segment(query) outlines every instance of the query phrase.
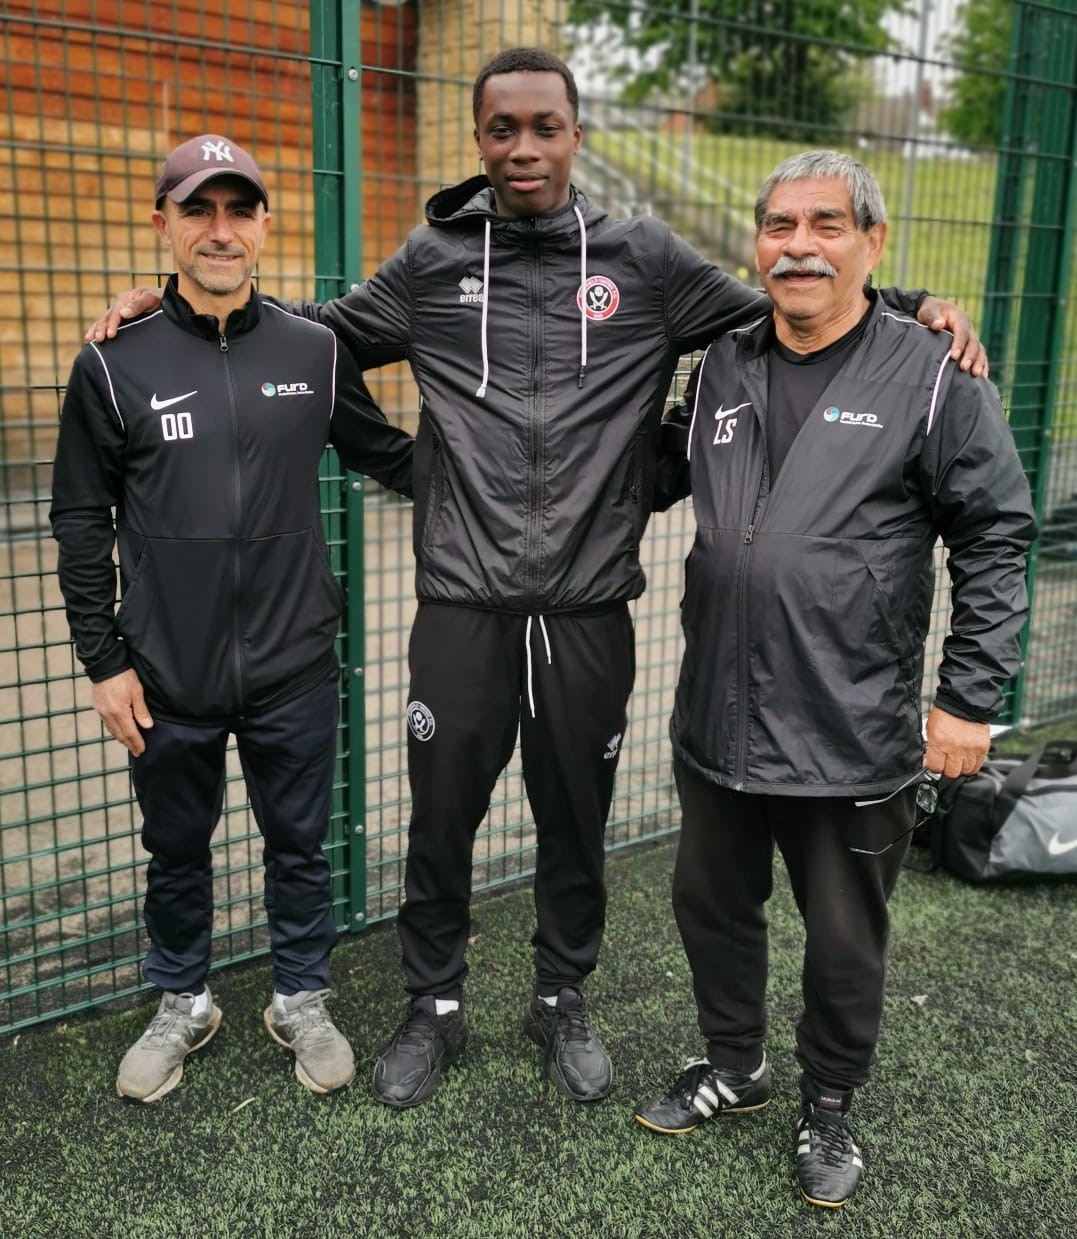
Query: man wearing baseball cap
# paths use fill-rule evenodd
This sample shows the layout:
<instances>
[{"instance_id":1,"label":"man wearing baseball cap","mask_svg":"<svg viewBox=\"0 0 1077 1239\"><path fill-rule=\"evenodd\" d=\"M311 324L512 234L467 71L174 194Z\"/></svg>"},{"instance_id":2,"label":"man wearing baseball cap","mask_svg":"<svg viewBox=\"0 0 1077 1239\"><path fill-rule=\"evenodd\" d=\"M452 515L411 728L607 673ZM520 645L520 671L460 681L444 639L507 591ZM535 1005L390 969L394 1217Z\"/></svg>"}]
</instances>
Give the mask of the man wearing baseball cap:
<instances>
[{"instance_id":1,"label":"man wearing baseball cap","mask_svg":"<svg viewBox=\"0 0 1077 1239\"><path fill-rule=\"evenodd\" d=\"M212 179L227 175L244 180L255 189L267 213L269 209L268 194L260 171L251 156L243 149L220 135L205 134L186 141L174 149L167 158L156 186L155 201L159 210L165 197L176 203L183 203L199 188Z\"/></svg>"},{"instance_id":2,"label":"man wearing baseball cap","mask_svg":"<svg viewBox=\"0 0 1077 1239\"><path fill-rule=\"evenodd\" d=\"M128 749L132 780L143 816L142 843L150 855L144 912L149 945L143 972L163 992L156 1015L119 1065L117 1091L140 1102L157 1101L180 1082L186 1056L213 1038L223 1018L208 988L214 908L211 839L223 806L227 739L234 734L253 812L264 841L265 899L275 987L263 1019L271 1038L293 1051L298 1080L318 1094L349 1085L355 1072L352 1049L328 1014L329 957L336 938L328 862L321 847L329 825L339 708L339 667L334 644L344 596L330 568L321 522L317 468L328 441L346 464L403 493L411 493L411 436L387 424L372 402L354 363L329 329L293 315L261 297L251 280L270 225L265 180L250 154L222 135L205 133L171 151L156 184L153 222L175 263L159 309L78 355L67 387L54 466L52 524L59 546L59 577L76 651L92 683L94 705L111 734ZM113 549L118 549L122 601L117 609Z\"/></svg>"}]
</instances>

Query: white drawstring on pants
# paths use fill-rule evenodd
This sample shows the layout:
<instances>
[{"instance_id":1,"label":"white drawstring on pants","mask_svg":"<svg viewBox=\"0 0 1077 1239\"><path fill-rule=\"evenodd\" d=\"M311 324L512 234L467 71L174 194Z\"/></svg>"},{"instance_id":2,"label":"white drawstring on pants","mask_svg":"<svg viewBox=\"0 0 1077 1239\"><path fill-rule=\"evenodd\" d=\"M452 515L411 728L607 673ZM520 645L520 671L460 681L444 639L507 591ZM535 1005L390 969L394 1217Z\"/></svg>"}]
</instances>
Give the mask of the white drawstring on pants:
<instances>
[{"instance_id":1,"label":"white drawstring on pants","mask_svg":"<svg viewBox=\"0 0 1077 1239\"><path fill-rule=\"evenodd\" d=\"M527 660L527 680L528 702L532 719L536 717L533 689L533 675L531 645L531 637L533 617L528 616L525 632L525 644ZM552 665L552 659L550 643L543 616L538 615L538 622L544 641L548 665Z\"/></svg>"}]
</instances>

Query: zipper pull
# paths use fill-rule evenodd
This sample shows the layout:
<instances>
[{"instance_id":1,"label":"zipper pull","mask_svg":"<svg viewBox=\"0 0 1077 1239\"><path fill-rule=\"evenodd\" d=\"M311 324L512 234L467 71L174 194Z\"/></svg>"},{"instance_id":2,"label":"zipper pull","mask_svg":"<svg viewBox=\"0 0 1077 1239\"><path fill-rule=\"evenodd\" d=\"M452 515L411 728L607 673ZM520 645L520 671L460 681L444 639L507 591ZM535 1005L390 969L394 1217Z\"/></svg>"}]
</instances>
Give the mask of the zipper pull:
<instances>
[{"instance_id":1,"label":"zipper pull","mask_svg":"<svg viewBox=\"0 0 1077 1239\"><path fill-rule=\"evenodd\" d=\"M755 527L754 524L749 524L744 540L745 544L751 544L753 540Z\"/></svg>"},{"instance_id":2,"label":"zipper pull","mask_svg":"<svg viewBox=\"0 0 1077 1239\"><path fill-rule=\"evenodd\" d=\"M225 353L229 351L229 345L226 336L222 333L219 337L219 345L221 353Z\"/></svg>"}]
</instances>

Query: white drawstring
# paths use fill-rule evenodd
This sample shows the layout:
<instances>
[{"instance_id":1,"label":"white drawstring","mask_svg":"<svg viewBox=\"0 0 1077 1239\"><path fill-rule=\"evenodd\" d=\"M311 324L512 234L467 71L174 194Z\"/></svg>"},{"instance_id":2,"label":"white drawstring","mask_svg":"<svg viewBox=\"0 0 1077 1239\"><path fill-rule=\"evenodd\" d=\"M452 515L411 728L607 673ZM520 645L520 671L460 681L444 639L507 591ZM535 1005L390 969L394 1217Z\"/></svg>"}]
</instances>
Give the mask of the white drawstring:
<instances>
[{"instance_id":1,"label":"white drawstring","mask_svg":"<svg viewBox=\"0 0 1077 1239\"><path fill-rule=\"evenodd\" d=\"M487 333L488 307L490 295L489 282L490 250L491 222L487 218L485 225L483 270L483 294L481 324L481 344L483 364L483 373L481 383L475 394L477 399L485 397L489 375L489 363Z\"/></svg>"},{"instance_id":2,"label":"white drawstring","mask_svg":"<svg viewBox=\"0 0 1077 1239\"><path fill-rule=\"evenodd\" d=\"M525 643L527 666L527 687L529 707L532 719L536 717L536 712L533 691L533 674L531 648L532 617L528 615L525 633ZM539 615L538 620L539 626L543 636L548 664L552 664L552 659L550 643L543 616Z\"/></svg>"},{"instance_id":3,"label":"white drawstring","mask_svg":"<svg viewBox=\"0 0 1077 1239\"><path fill-rule=\"evenodd\" d=\"M578 206L574 205L573 209L580 227L580 275L581 295L580 299L581 319L581 357L578 381L578 386L582 388L587 365L587 319L586 306L587 284L587 234L583 215Z\"/></svg>"}]
</instances>

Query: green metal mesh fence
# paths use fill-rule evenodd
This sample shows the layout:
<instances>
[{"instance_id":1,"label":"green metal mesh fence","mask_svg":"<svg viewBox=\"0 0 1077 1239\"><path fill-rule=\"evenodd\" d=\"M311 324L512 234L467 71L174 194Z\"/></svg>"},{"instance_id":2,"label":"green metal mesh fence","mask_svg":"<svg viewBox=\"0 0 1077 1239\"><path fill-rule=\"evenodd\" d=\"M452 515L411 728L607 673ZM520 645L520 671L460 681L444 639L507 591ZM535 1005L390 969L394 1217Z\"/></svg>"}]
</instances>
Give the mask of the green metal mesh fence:
<instances>
[{"instance_id":1,"label":"green metal mesh fence","mask_svg":"<svg viewBox=\"0 0 1077 1239\"><path fill-rule=\"evenodd\" d=\"M904 18L890 2L850 6L823 0L762 5L705 0L648 6L556 0L407 0L403 4L78 0L9 2L0 15L5 71L0 89L0 379L0 1033L137 990L144 857L122 749L103 737L68 641L47 528L49 476L63 386L85 327L121 288L161 279L163 258L148 218L155 167L174 142L205 130L225 131L254 152L269 180L275 220L259 273L262 289L285 297L328 296L374 269L419 221L428 194L477 171L470 110L471 81L482 62L505 45L540 44L569 55L580 80L585 143L576 168L579 186L615 213L660 213L711 258L752 282L751 208L758 183L782 156L810 145L854 150L881 178L892 222L881 282L928 287L965 305L988 328L1005 399L1022 412L1018 432L1045 518L1025 676L1017 706L1024 722L1046 721L1077 710L1077 322L1067 229L1075 217L1077 2L983 5L977 39L1000 27L1002 50L977 58L952 39L969 26L956 3L923 0ZM409 800L403 739L407 636L414 607L409 507L326 459L322 495L334 565L350 586L350 615L339 646L345 677L336 810L330 839L339 925L355 928L393 915L400 899ZM680 647L677 608L692 516L685 507L654 519L644 550L650 588L635 608L639 668L608 835L613 848L675 829L666 729ZM215 840L218 963L265 951L260 846L233 755L223 819ZM474 855L476 890L528 875L535 865L533 828L515 761L501 780ZM418 393L403 368L367 376L388 417L415 426ZM1022 357L1034 306L1052 308L1043 356ZM1058 242L1037 270L1037 237ZM329 237L338 198L347 226ZM1054 215L1036 209L1049 186ZM972 121L952 115L967 95ZM940 592L937 628L945 626L946 593Z\"/></svg>"}]
</instances>

